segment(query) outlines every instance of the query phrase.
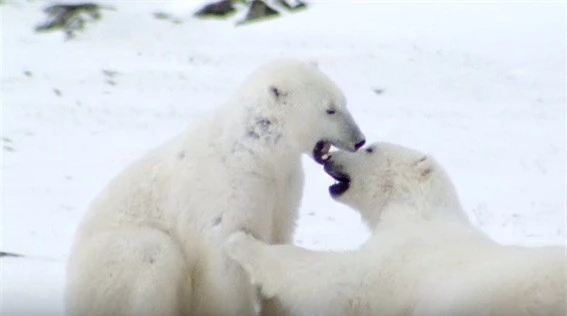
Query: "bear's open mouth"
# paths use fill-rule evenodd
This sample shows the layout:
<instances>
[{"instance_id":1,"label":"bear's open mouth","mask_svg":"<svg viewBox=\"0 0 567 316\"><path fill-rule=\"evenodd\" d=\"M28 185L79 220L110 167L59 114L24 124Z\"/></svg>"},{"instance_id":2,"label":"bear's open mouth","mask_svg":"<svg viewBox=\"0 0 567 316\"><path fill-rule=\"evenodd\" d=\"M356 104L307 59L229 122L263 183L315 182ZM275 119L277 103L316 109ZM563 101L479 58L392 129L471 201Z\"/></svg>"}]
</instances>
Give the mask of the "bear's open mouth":
<instances>
[{"instance_id":1,"label":"bear's open mouth","mask_svg":"<svg viewBox=\"0 0 567 316\"><path fill-rule=\"evenodd\" d=\"M341 195L348 190L351 180L349 175L341 171L335 170L332 163L326 163L324 171L337 181L329 187L329 191L332 197L336 197Z\"/></svg>"},{"instance_id":2,"label":"bear's open mouth","mask_svg":"<svg viewBox=\"0 0 567 316\"><path fill-rule=\"evenodd\" d=\"M331 143L328 141L321 140L316 143L316 144L313 149L313 157L316 162L320 164L324 164L329 158L329 151L331 147Z\"/></svg>"}]
</instances>

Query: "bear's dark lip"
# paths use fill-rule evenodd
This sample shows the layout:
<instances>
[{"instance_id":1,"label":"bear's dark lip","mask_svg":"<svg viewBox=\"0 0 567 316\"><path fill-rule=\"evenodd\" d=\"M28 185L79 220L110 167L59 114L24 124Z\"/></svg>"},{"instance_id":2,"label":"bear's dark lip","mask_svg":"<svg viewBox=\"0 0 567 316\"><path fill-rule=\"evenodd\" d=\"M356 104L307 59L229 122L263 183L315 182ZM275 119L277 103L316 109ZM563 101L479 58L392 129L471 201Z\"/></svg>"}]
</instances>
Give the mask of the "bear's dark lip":
<instances>
[{"instance_id":1,"label":"bear's dark lip","mask_svg":"<svg viewBox=\"0 0 567 316\"><path fill-rule=\"evenodd\" d=\"M350 182L338 182L330 186L329 187L329 192L332 197L337 197L341 195L346 192L349 188L350 184Z\"/></svg>"},{"instance_id":2,"label":"bear's dark lip","mask_svg":"<svg viewBox=\"0 0 567 316\"><path fill-rule=\"evenodd\" d=\"M324 140L319 140L314 147L312 152L313 158L316 162L322 165L328 160L328 154L331 146L331 142Z\"/></svg>"},{"instance_id":3,"label":"bear's dark lip","mask_svg":"<svg viewBox=\"0 0 567 316\"><path fill-rule=\"evenodd\" d=\"M324 168L325 172L331 176L331 177L337 181L337 182L329 186L329 192L332 197L337 197L343 194L349 189L351 180L349 175L341 171L333 170L333 163L326 163Z\"/></svg>"}]
</instances>

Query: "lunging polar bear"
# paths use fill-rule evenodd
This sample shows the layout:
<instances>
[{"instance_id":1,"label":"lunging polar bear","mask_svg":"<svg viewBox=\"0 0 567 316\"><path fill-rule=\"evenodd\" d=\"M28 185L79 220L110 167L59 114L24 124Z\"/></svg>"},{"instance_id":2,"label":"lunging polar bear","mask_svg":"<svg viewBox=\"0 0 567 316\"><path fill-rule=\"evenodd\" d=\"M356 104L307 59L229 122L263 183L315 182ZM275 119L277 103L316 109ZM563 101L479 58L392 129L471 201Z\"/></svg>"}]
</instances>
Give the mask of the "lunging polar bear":
<instances>
[{"instance_id":1,"label":"lunging polar bear","mask_svg":"<svg viewBox=\"0 0 567 316\"><path fill-rule=\"evenodd\" d=\"M68 314L80 316L135 315L255 315L256 292L244 271L222 253L222 245L230 234L241 229L249 230L266 243L287 243L291 239L302 193L303 179L301 156L306 152L322 164L331 144L346 150L355 151L364 144L364 137L348 111L343 93L327 76L310 64L292 60L276 60L265 65L252 74L228 101L209 118L146 155L115 178L93 203L85 219L78 230L68 265L68 280L66 288L66 306Z\"/></svg>"},{"instance_id":2,"label":"lunging polar bear","mask_svg":"<svg viewBox=\"0 0 567 316\"><path fill-rule=\"evenodd\" d=\"M249 274L253 283L259 286L266 297L276 297L300 315L351 315L498 316L566 316L565 283L567 265L564 247L530 248L498 245L470 224L462 209L453 184L441 166L428 156L406 148L386 143L375 143L355 153L334 152L324 168L337 182L330 187L330 193L337 200L358 210L364 220L373 231L373 235L359 250L346 252L316 252L289 245L268 245L243 232L237 232L230 237L224 248L232 258L240 263Z\"/></svg>"}]
</instances>

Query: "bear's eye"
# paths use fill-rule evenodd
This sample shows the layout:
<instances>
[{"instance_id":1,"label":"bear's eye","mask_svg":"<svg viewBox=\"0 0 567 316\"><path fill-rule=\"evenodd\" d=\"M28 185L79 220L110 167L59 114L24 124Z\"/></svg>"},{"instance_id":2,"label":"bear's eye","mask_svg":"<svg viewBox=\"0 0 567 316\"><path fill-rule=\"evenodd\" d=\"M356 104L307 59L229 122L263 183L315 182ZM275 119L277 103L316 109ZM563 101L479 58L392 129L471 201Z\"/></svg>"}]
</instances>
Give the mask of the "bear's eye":
<instances>
[{"instance_id":1,"label":"bear's eye","mask_svg":"<svg viewBox=\"0 0 567 316\"><path fill-rule=\"evenodd\" d=\"M371 147L367 148L365 151L368 153L373 153L374 151L375 150Z\"/></svg>"},{"instance_id":2,"label":"bear's eye","mask_svg":"<svg viewBox=\"0 0 567 316\"><path fill-rule=\"evenodd\" d=\"M336 113L336 110L332 109L327 109L326 112L327 114L332 115Z\"/></svg>"}]
</instances>

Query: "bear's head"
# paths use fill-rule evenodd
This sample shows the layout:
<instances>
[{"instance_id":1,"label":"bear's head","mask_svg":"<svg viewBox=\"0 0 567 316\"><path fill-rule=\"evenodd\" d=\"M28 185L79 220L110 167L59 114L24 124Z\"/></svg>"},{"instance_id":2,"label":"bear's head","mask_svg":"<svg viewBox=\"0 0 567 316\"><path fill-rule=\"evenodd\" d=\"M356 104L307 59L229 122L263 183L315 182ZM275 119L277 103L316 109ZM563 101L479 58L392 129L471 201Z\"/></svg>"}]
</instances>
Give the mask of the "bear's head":
<instances>
[{"instance_id":1,"label":"bear's head","mask_svg":"<svg viewBox=\"0 0 567 316\"><path fill-rule=\"evenodd\" d=\"M278 133L278 140L285 139L288 146L294 147L297 151L311 155L317 162L322 163L326 160L331 145L343 150L354 152L365 144L365 138L346 107L346 98L336 84L318 69L315 64L289 59L279 59L264 65L250 75L239 90L239 103L247 104L249 111L253 113L250 121L264 125L253 127L253 135L261 139L263 130L267 130L273 133Z\"/></svg>"},{"instance_id":2,"label":"bear's head","mask_svg":"<svg viewBox=\"0 0 567 316\"><path fill-rule=\"evenodd\" d=\"M331 185L329 189L331 196L336 200L352 207L360 212L362 217L369 226L374 227L380 222L390 218L408 220L425 220L447 215L461 217L462 213L460 203L454 185L442 167L430 156L408 148L388 143L379 142L371 144L355 153L340 151L332 153L325 165L325 171L336 180L335 184Z\"/></svg>"}]
</instances>

